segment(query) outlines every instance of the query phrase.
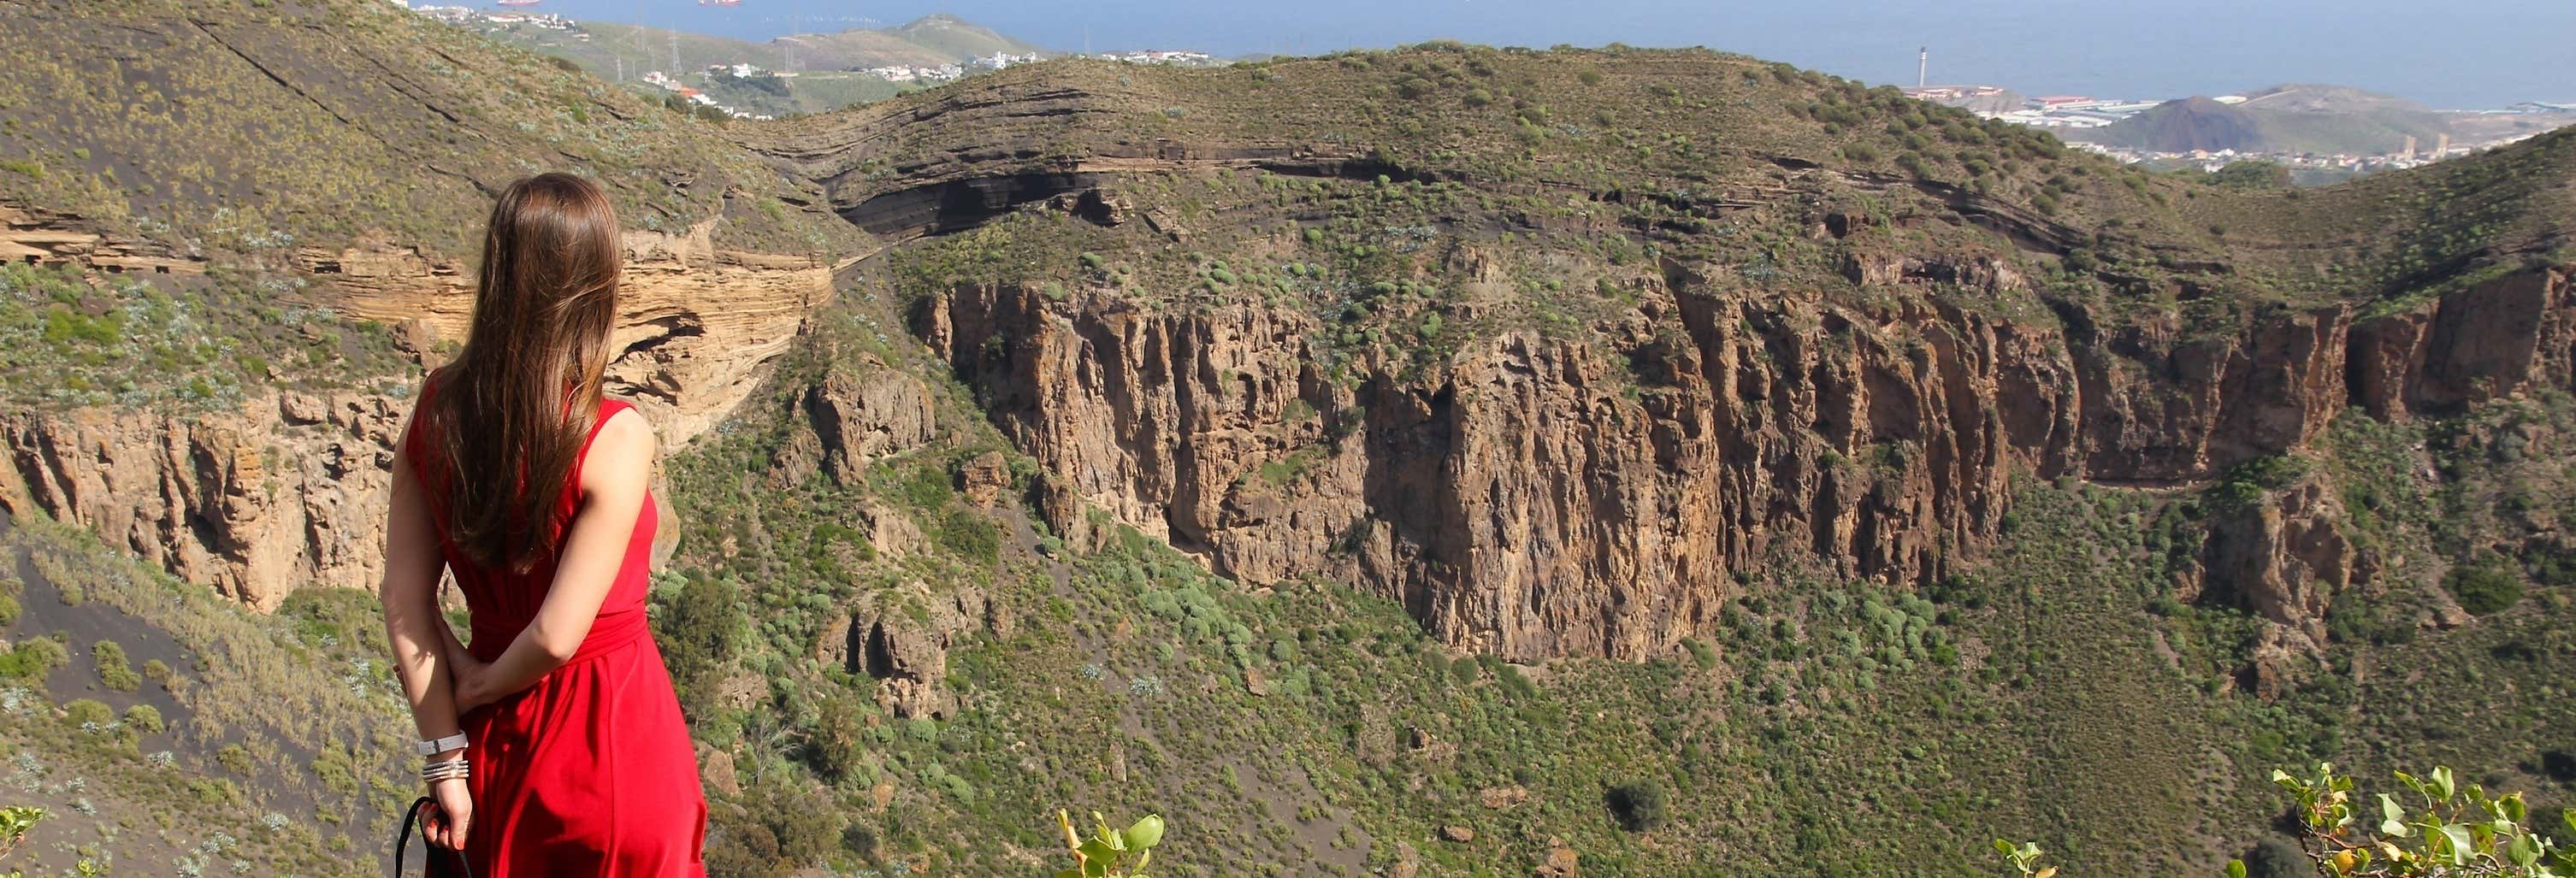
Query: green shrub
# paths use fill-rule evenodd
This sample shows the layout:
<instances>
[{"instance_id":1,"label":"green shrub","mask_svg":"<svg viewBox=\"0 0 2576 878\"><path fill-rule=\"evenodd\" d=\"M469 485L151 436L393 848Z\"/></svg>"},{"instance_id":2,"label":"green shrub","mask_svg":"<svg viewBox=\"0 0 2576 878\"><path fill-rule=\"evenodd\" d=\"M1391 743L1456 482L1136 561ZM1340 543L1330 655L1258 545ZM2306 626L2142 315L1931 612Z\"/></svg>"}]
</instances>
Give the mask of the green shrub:
<instances>
[{"instance_id":1,"label":"green shrub","mask_svg":"<svg viewBox=\"0 0 2576 878\"><path fill-rule=\"evenodd\" d=\"M120 645L110 640L100 640L94 644L92 654L103 684L113 691L132 692L139 687L140 677L134 670Z\"/></svg>"},{"instance_id":2,"label":"green shrub","mask_svg":"<svg viewBox=\"0 0 2576 878\"><path fill-rule=\"evenodd\" d=\"M94 725L103 726L115 720L115 714L109 706L96 700L83 698L64 704L65 720L68 724L78 727Z\"/></svg>"},{"instance_id":3,"label":"green shrub","mask_svg":"<svg viewBox=\"0 0 2576 878\"><path fill-rule=\"evenodd\" d=\"M39 637L18 643L6 656L0 656L0 677L25 680L41 680L52 671L66 665L69 660L68 652L57 641Z\"/></svg>"},{"instance_id":4,"label":"green shrub","mask_svg":"<svg viewBox=\"0 0 2576 878\"><path fill-rule=\"evenodd\" d=\"M960 508L952 511L942 519L937 531L938 542L944 547L967 559L987 564L998 562L1001 534L996 524L971 510Z\"/></svg>"},{"instance_id":5,"label":"green shrub","mask_svg":"<svg viewBox=\"0 0 2576 878\"><path fill-rule=\"evenodd\" d=\"M216 753L216 762L228 771L238 775L249 775L255 766L253 758L248 750L239 743L225 745ZM326 760L317 756L316 764L317 774ZM322 757L335 755L326 750Z\"/></svg>"},{"instance_id":6,"label":"green shrub","mask_svg":"<svg viewBox=\"0 0 2576 878\"><path fill-rule=\"evenodd\" d=\"M808 763L826 780L837 781L850 777L863 765L861 759L866 728L866 712L855 697L840 696L821 699L819 719L807 743L806 754Z\"/></svg>"},{"instance_id":7,"label":"green shrub","mask_svg":"<svg viewBox=\"0 0 2576 878\"><path fill-rule=\"evenodd\" d=\"M955 494L952 478L943 468L935 465L923 464L907 468L898 479L895 492L897 496L911 506L918 509L935 509L945 505Z\"/></svg>"},{"instance_id":8,"label":"green shrub","mask_svg":"<svg viewBox=\"0 0 2576 878\"><path fill-rule=\"evenodd\" d=\"M2462 609L2474 615L2484 616L2503 611L2518 603L2523 595L2523 587L2516 576L2495 564L2473 564L2454 568L2446 578L2447 587L2457 598Z\"/></svg>"},{"instance_id":9,"label":"green shrub","mask_svg":"<svg viewBox=\"0 0 2576 878\"><path fill-rule=\"evenodd\" d=\"M1632 832L1647 832L1662 827L1668 819L1666 793L1662 783L1653 779L1644 779L1615 786L1607 793L1606 800L1615 817L1623 827Z\"/></svg>"},{"instance_id":10,"label":"green shrub","mask_svg":"<svg viewBox=\"0 0 2576 878\"><path fill-rule=\"evenodd\" d=\"M2244 860L2249 878L2303 878L2314 874L2314 865L2296 843L2280 838L2265 838Z\"/></svg>"},{"instance_id":11,"label":"green shrub","mask_svg":"<svg viewBox=\"0 0 2576 878\"><path fill-rule=\"evenodd\" d=\"M159 734L166 730L165 721L156 708L147 704L138 704L128 709L123 716L124 724L129 728L143 734Z\"/></svg>"},{"instance_id":12,"label":"green shrub","mask_svg":"<svg viewBox=\"0 0 2576 878\"><path fill-rule=\"evenodd\" d=\"M1714 669L1718 663L1718 657L1712 647L1705 642L1696 638L1686 638L1683 643L1695 666L1704 671Z\"/></svg>"},{"instance_id":13,"label":"green shrub","mask_svg":"<svg viewBox=\"0 0 2576 878\"><path fill-rule=\"evenodd\" d=\"M22 610L21 606L15 597L7 595L0 595L0 628L4 628L14 623L21 614Z\"/></svg>"},{"instance_id":14,"label":"green shrub","mask_svg":"<svg viewBox=\"0 0 2576 878\"><path fill-rule=\"evenodd\" d=\"M2549 751L2542 754L2540 762L2543 774L2553 780L2563 783L2576 783L2576 746L2566 749Z\"/></svg>"}]
</instances>

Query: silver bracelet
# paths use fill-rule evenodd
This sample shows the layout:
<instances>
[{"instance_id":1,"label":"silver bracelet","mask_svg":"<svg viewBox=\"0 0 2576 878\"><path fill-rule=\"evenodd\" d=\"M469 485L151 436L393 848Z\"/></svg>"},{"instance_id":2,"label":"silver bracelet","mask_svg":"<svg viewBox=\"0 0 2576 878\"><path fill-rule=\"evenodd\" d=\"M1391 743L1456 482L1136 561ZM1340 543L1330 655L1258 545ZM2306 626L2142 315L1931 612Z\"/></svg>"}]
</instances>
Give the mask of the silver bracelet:
<instances>
[{"instance_id":1,"label":"silver bracelet","mask_svg":"<svg viewBox=\"0 0 2576 878\"><path fill-rule=\"evenodd\" d=\"M470 764L464 759L430 761L423 765L420 773L423 781L429 783L452 779L467 779L470 775Z\"/></svg>"}]
</instances>

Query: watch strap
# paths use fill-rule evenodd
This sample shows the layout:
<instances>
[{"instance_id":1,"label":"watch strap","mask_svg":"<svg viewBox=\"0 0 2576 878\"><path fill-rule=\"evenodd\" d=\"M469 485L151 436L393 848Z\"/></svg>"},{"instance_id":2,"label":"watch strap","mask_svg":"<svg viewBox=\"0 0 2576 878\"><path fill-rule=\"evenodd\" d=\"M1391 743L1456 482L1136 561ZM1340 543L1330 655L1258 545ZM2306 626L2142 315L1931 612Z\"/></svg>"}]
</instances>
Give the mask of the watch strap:
<instances>
[{"instance_id":1,"label":"watch strap","mask_svg":"<svg viewBox=\"0 0 2576 878\"><path fill-rule=\"evenodd\" d=\"M415 747L419 755L426 757L466 748L469 742L463 731L449 736L430 740L417 741Z\"/></svg>"}]
</instances>

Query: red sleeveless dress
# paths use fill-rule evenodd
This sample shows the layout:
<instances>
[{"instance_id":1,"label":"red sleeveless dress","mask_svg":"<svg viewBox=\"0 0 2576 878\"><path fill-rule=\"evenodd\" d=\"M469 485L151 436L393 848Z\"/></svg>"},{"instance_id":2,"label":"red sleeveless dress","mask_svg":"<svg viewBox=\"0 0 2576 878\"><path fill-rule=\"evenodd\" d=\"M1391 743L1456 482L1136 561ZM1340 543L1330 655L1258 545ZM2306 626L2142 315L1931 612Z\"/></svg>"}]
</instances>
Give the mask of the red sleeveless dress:
<instances>
[{"instance_id":1,"label":"red sleeveless dress","mask_svg":"<svg viewBox=\"0 0 2576 878\"><path fill-rule=\"evenodd\" d=\"M572 659L530 688L460 717L469 741L470 787L474 808L465 854L478 878L703 878L702 845L706 813L695 756L665 663L648 629L646 607L651 546L658 516L648 494L635 523L621 567L588 635ZM462 591L472 619L469 652L482 661L493 661L535 616L554 576L555 560L546 558L524 575L484 569L460 553L439 522L442 553ZM440 452L414 428L402 448L435 508L442 502ZM603 399L580 459L609 418L630 405ZM559 504L567 519L580 501L579 458ZM427 389L414 422L429 415Z\"/></svg>"}]
</instances>

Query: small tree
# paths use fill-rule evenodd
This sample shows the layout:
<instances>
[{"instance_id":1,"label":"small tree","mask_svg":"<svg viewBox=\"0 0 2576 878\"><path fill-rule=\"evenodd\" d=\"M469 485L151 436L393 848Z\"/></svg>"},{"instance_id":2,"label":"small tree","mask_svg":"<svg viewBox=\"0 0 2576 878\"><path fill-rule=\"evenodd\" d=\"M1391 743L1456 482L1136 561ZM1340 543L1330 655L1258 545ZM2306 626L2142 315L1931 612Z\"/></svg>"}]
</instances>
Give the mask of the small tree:
<instances>
[{"instance_id":1,"label":"small tree","mask_svg":"<svg viewBox=\"0 0 2576 878\"><path fill-rule=\"evenodd\" d=\"M1658 781L1645 779L1613 787L1607 795L1608 803L1623 826L1633 832L1647 832L1661 827L1667 821L1667 804L1665 790Z\"/></svg>"},{"instance_id":2,"label":"small tree","mask_svg":"<svg viewBox=\"0 0 2576 878\"><path fill-rule=\"evenodd\" d=\"M2457 598L2462 609L2474 615L2485 616L2508 609L2523 598L2523 587L2515 576L2498 564L2486 563L2454 568L2449 575L2449 587Z\"/></svg>"}]
</instances>

